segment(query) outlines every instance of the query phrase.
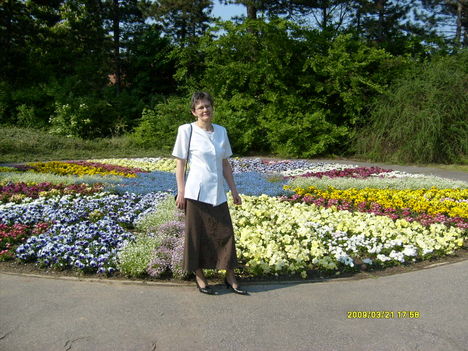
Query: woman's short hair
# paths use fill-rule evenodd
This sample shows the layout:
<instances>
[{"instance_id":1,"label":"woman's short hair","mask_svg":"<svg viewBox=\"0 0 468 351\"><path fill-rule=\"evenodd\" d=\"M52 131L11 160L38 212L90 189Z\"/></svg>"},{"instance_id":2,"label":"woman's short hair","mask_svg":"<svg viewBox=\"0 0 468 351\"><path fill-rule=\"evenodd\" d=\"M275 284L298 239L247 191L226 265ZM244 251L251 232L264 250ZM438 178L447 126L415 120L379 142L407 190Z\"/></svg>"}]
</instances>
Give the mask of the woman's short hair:
<instances>
[{"instance_id":1,"label":"woman's short hair","mask_svg":"<svg viewBox=\"0 0 468 351\"><path fill-rule=\"evenodd\" d=\"M205 92L194 92L191 99L191 109L192 111L195 110L195 107L198 101L207 99L210 103L212 107L213 105L213 100L210 94L209 94Z\"/></svg>"}]
</instances>

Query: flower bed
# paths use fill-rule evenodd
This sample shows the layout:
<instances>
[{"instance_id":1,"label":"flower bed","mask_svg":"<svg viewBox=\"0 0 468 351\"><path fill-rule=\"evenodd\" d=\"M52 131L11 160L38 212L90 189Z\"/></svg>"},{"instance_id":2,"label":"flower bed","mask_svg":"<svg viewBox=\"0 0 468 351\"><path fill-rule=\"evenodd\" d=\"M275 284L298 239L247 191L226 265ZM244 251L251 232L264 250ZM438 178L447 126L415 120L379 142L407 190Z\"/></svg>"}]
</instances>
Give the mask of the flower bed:
<instances>
[{"instance_id":1,"label":"flower bed","mask_svg":"<svg viewBox=\"0 0 468 351\"><path fill-rule=\"evenodd\" d=\"M128 177L136 177L136 172L142 172L143 170L136 168L131 168L112 165L108 165L100 163L94 163L83 161L70 161L66 162L56 161L52 161L48 162L41 162L29 163L25 165L16 166L17 169L23 171L29 171L41 173L50 173L60 175L75 175L79 176L86 175L114 175Z\"/></svg>"},{"instance_id":2,"label":"flower bed","mask_svg":"<svg viewBox=\"0 0 468 351\"><path fill-rule=\"evenodd\" d=\"M320 178L325 177L334 178L341 177L362 178L366 178L370 176L380 175L386 173L392 172L392 170L384 169L377 167L352 167L354 168L335 169L326 171L318 172L317 171L313 172L307 172L298 176L303 177L315 177ZM293 175L289 177L294 177Z\"/></svg>"},{"instance_id":3,"label":"flower bed","mask_svg":"<svg viewBox=\"0 0 468 351\"><path fill-rule=\"evenodd\" d=\"M325 190L321 190L314 187L310 187L305 189L299 188L294 189L296 195L289 198L294 201L301 200L307 203L311 203L328 207L335 206L340 209L351 210L356 210L384 215L388 213L392 214L393 219L404 217L411 218L415 216L426 214L435 218L440 218L464 228L468 228L468 203L464 201L468 196L468 189L437 189L437 188L413 190L375 189L349 189L343 190L331 188Z\"/></svg>"},{"instance_id":4,"label":"flower bed","mask_svg":"<svg viewBox=\"0 0 468 351\"><path fill-rule=\"evenodd\" d=\"M385 265L410 262L439 255L450 254L463 245L464 232L461 228L448 227L442 224L433 224L427 228L418 223L365 213L344 211L301 203L293 203L266 196L254 197L243 196L244 203L242 207L234 207L231 212L238 236L238 248L241 258L246 264L246 268L254 274L291 272L306 275L308 270L314 269L335 270L344 270L355 267L355 259L370 264Z\"/></svg>"},{"instance_id":5,"label":"flower bed","mask_svg":"<svg viewBox=\"0 0 468 351\"><path fill-rule=\"evenodd\" d=\"M384 267L409 263L454 253L467 240L468 192L466 183L429 176L415 175L380 168L295 160L231 159L235 179L244 202L242 206L230 206L236 237L239 261L243 265L240 275L298 274L306 278L311 271L334 272L358 270L364 264L368 267ZM23 171L1 173L0 194L0 259L14 259L24 262L35 262L38 266L77 270L88 273L111 274L117 271L124 275L136 277L150 276L156 278L172 276L182 278L181 262L183 251L183 214L176 210L171 194L176 193L175 160L164 158L142 158L32 163L15 169Z\"/></svg>"},{"instance_id":6,"label":"flower bed","mask_svg":"<svg viewBox=\"0 0 468 351\"><path fill-rule=\"evenodd\" d=\"M32 185L21 182L18 183L9 183L4 186L0 185L0 203L14 202L17 203L38 198L39 196L44 197L48 197L63 194L72 194L76 193L85 195L86 194L93 194L102 191L102 184L95 184L91 186L84 184L78 184L68 185L64 184L40 183Z\"/></svg>"},{"instance_id":7,"label":"flower bed","mask_svg":"<svg viewBox=\"0 0 468 351\"><path fill-rule=\"evenodd\" d=\"M168 195L164 193L151 193L144 196L128 193L121 195L112 194L103 192L90 195L84 195L77 193L48 198L42 197L28 203L17 204L11 203L0 206L0 218L2 223L7 226L18 225L32 226L44 221L51 224L50 228L39 236L34 235L30 237L16 249L16 256L19 260L36 262L41 266L53 267L62 269L69 268L75 268L86 272L111 273L115 271L117 263L116 259L117 253L126 240L132 240L135 236L127 230L134 228L136 222L143 216L154 209L158 202Z\"/></svg>"},{"instance_id":8,"label":"flower bed","mask_svg":"<svg viewBox=\"0 0 468 351\"><path fill-rule=\"evenodd\" d=\"M17 223L12 225L8 225L0 223L0 261L10 260L14 258L17 247L23 242L31 235L40 235L48 229L49 225L48 223L38 223L31 226L26 225Z\"/></svg>"},{"instance_id":9,"label":"flower bed","mask_svg":"<svg viewBox=\"0 0 468 351\"><path fill-rule=\"evenodd\" d=\"M149 172L154 171L175 172L176 164L176 159L160 158L138 158L136 159L105 159L97 160L99 159L89 160L86 161L90 162L94 162L103 163L111 165L116 165L124 167L137 168Z\"/></svg>"}]
</instances>

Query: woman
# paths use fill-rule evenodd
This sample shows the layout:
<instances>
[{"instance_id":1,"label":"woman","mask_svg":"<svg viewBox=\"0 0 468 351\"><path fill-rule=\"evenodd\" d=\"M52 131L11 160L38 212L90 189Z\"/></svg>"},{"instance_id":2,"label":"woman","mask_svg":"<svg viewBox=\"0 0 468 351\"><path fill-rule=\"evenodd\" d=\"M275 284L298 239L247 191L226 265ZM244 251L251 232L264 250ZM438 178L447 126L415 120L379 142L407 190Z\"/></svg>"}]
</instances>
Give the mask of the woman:
<instances>
[{"instance_id":1,"label":"woman","mask_svg":"<svg viewBox=\"0 0 468 351\"><path fill-rule=\"evenodd\" d=\"M184 270L188 272L194 272L198 289L201 293L214 294L214 290L208 285L202 269L221 269L226 270L225 285L236 293L246 295L246 291L239 288L233 270L237 265L237 261L233 229L223 185L223 176L231 189L234 204L241 205L241 199L237 191L228 157L233 155L225 128L212 123L213 115L213 101L209 94L203 92L193 93L191 104L191 112L198 119L193 123L179 126L176 142L172 154L177 158L176 175L178 191L176 199L176 204L179 209L185 209L185 234L184 257ZM185 182L185 165L187 158L190 165L189 173Z\"/></svg>"}]
</instances>

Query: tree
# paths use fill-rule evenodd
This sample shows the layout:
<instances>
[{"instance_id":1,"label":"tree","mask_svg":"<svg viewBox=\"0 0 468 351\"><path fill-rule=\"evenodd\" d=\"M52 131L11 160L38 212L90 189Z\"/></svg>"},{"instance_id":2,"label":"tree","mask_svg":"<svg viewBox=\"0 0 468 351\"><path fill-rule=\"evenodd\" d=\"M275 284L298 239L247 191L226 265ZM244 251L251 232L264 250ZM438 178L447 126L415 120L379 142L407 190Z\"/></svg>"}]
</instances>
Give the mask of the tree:
<instances>
[{"instance_id":1,"label":"tree","mask_svg":"<svg viewBox=\"0 0 468 351\"><path fill-rule=\"evenodd\" d=\"M456 46L467 47L468 45L468 0L421 0L424 8L425 9L432 12L435 24L441 27L450 28L448 33L444 33L447 35L452 36L454 42ZM453 30L454 26L456 30Z\"/></svg>"},{"instance_id":2,"label":"tree","mask_svg":"<svg viewBox=\"0 0 468 351\"><path fill-rule=\"evenodd\" d=\"M256 18L257 20L257 15L258 11L263 9L267 1L251 0L220 0L220 3L225 4L238 4L243 5L246 7L247 13L247 18L255 20Z\"/></svg>"},{"instance_id":3,"label":"tree","mask_svg":"<svg viewBox=\"0 0 468 351\"><path fill-rule=\"evenodd\" d=\"M350 29L354 30L360 37L365 39L369 42L378 47L383 48L395 55L409 54L414 55L425 55L428 50L428 44L438 42L437 35L430 24L430 17L423 18L418 14L421 7L416 0L404 0L400 1L390 0L355 0L352 7L354 13Z\"/></svg>"},{"instance_id":4,"label":"tree","mask_svg":"<svg viewBox=\"0 0 468 351\"><path fill-rule=\"evenodd\" d=\"M337 0L295 0L291 1L292 11L303 16L312 16L317 27L321 30L327 30L335 32L340 30L344 24L347 17L349 17L352 12L352 7L353 1Z\"/></svg>"},{"instance_id":5,"label":"tree","mask_svg":"<svg viewBox=\"0 0 468 351\"><path fill-rule=\"evenodd\" d=\"M184 46L195 42L197 38L204 34L212 20L211 13L213 6L212 0L157 0L150 12L155 19L160 23L164 31L176 42Z\"/></svg>"},{"instance_id":6,"label":"tree","mask_svg":"<svg viewBox=\"0 0 468 351\"><path fill-rule=\"evenodd\" d=\"M173 77L175 73L175 63L173 58L171 58L171 52L175 49L168 38L161 35L161 30L157 24L140 27L139 31L133 33L132 40L128 42L127 49L123 55L125 80L129 88L139 101L143 101L147 105L153 106L155 97L174 94L176 90L176 85Z\"/></svg>"},{"instance_id":7,"label":"tree","mask_svg":"<svg viewBox=\"0 0 468 351\"><path fill-rule=\"evenodd\" d=\"M146 1L134 0L125 1L119 0L104 0L102 6L104 10L104 19L103 24L107 33L112 34L113 43L112 47L113 77L113 82L117 96L120 92L123 85L123 72L121 52L125 50L135 31L139 31L139 27L144 26L145 20L145 16L143 12L147 6Z\"/></svg>"},{"instance_id":8,"label":"tree","mask_svg":"<svg viewBox=\"0 0 468 351\"><path fill-rule=\"evenodd\" d=\"M0 122L17 122L17 117L20 113L18 109L23 111L28 110L30 116L35 118L39 116L41 120L37 124L46 123L50 111L47 107L48 98L38 86L47 82L54 73L54 66L55 40L50 34L52 29L60 20L59 11L62 1L50 1L43 5L40 1L23 1L9 0L3 2L0 8L0 52Z\"/></svg>"},{"instance_id":9,"label":"tree","mask_svg":"<svg viewBox=\"0 0 468 351\"><path fill-rule=\"evenodd\" d=\"M274 16L287 14L292 15L294 11L294 1L280 0L218 0L222 4L235 4L242 5L246 7L247 19L254 20L258 19L258 13L260 12L265 14L269 17L274 17Z\"/></svg>"}]
</instances>

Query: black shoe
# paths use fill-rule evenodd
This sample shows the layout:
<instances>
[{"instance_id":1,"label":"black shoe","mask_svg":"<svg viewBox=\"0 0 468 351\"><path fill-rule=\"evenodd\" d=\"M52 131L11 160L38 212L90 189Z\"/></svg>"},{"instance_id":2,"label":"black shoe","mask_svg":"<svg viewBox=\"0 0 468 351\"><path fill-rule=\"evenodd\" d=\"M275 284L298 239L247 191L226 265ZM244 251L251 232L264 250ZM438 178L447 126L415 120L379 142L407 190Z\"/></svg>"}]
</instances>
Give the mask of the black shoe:
<instances>
[{"instance_id":1,"label":"black shoe","mask_svg":"<svg viewBox=\"0 0 468 351\"><path fill-rule=\"evenodd\" d=\"M195 279L196 284L199 291L199 292L210 295L215 295L216 293L212 288L211 286L207 285L203 288L200 287L197 280Z\"/></svg>"},{"instance_id":2,"label":"black shoe","mask_svg":"<svg viewBox=\"0 0 468 351\"><path fill-rule=\"evenodd\" d=\"M247 291L242 289L239 288L241 287L235 288L230 284L228 282L226 277L224 281L227 289L232 289L234 293L242 295L249 295Z\"/></svg>"}]
</instances>

